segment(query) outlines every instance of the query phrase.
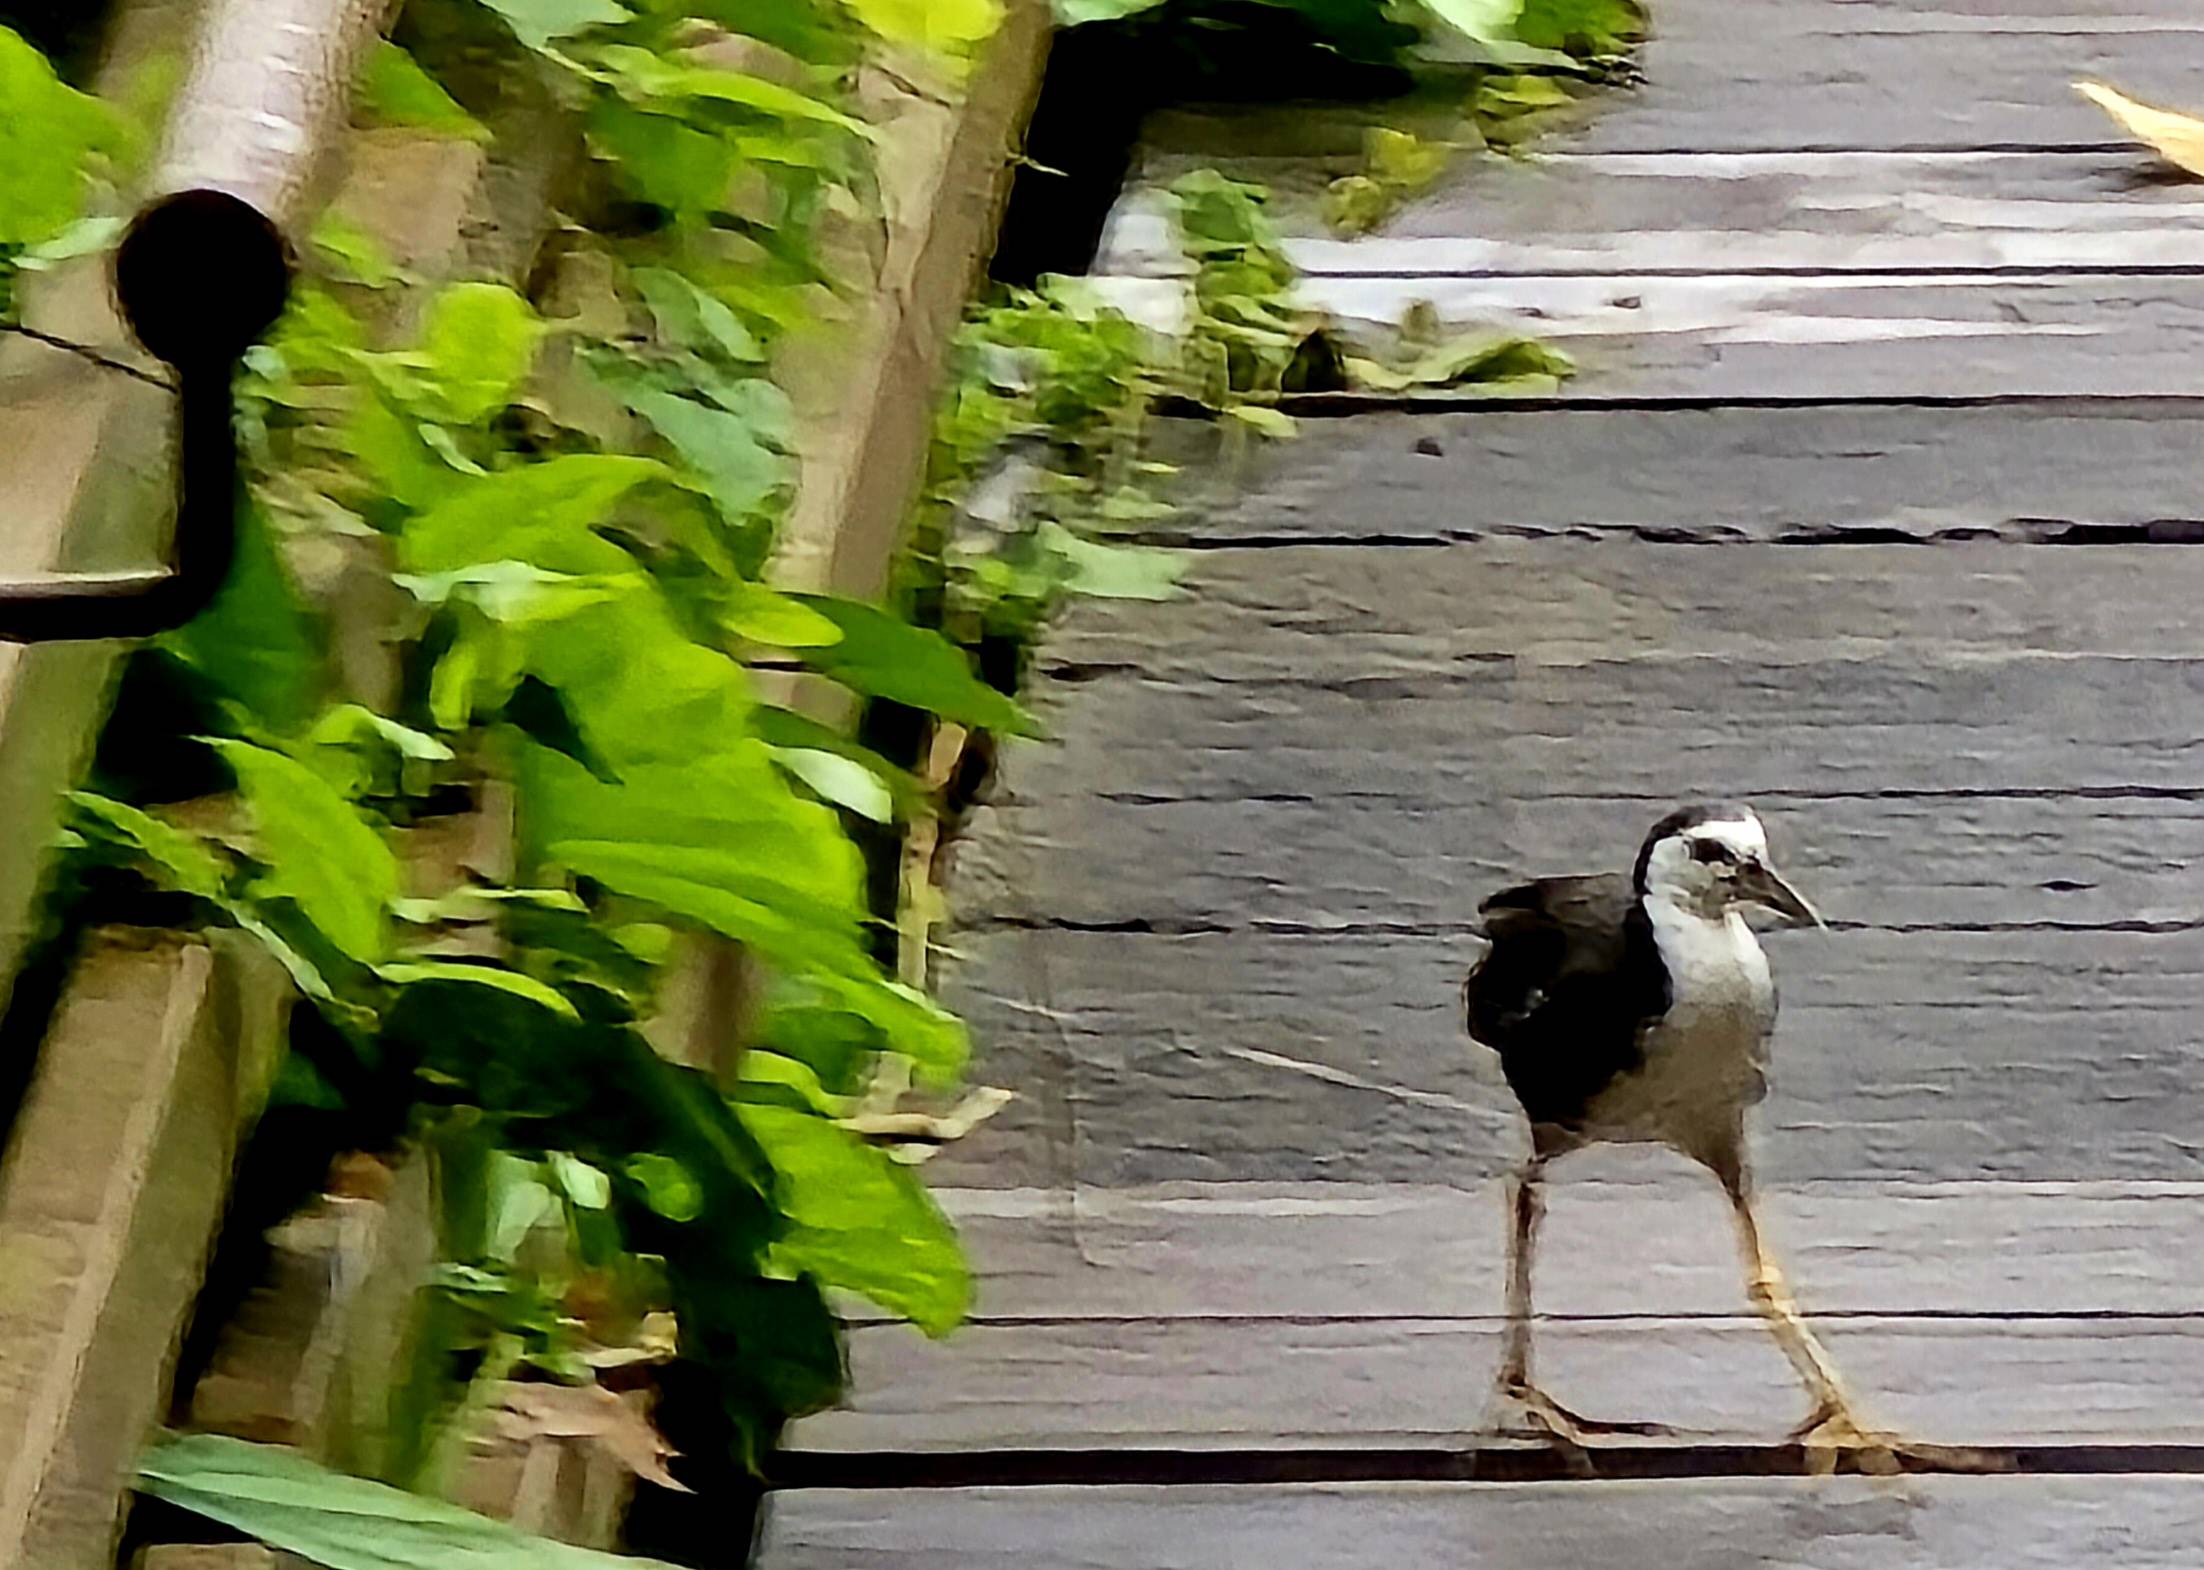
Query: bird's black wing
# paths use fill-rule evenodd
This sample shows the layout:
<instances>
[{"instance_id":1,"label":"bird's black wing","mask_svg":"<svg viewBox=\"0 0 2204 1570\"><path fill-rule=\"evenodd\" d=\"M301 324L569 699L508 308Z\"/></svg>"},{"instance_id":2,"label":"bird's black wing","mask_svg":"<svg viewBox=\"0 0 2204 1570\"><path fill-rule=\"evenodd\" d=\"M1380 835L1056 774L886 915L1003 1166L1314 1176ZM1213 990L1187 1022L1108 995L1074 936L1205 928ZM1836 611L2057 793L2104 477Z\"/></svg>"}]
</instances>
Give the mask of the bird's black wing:
<instances>
[{"instance_id":1,"label":"bird's black wing","mask_svg":"<svg viewBox=\"0 0 2204 1570\"><path fill-rule=\"evenodd\" d=\"M1631 880L1618 874L1544 879L1498 892L1478 909L1491 948L1470 973L1463 989L1470 1037L1500 1054L1506 1079L1533 1122L1573 1127L1601 1088L1642 1063L1641 1034L1645 1025L1667 1011L1670 1000L1667 974Z\"/></svg>"}]
</instances>

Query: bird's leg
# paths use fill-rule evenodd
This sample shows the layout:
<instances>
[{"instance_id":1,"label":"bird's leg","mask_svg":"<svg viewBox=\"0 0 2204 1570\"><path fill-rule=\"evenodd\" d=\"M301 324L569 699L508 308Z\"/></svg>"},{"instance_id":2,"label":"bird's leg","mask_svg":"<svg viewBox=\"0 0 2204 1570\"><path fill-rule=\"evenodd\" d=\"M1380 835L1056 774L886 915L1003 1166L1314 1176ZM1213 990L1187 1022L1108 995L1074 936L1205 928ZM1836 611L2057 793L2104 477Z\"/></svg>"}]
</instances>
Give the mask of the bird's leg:
<instances>
[{"instance_id":1,"label":"bird's leg","mask_svg":"<svg viewBox=\"0 0 2204 1570\"><path fill-rule=\"evenodd\" d=\"M1761 1237L1749 1180L1740 1164L1716 1164L1716 1171L1730 1199L1748 1276L1748 1292L1801 1379L1813 1404L1807 1419L1790 1434L1805 1446L1813 1472L1833 1472L1840 1454L1851 1454L1860 1470L1885 1476L1899 1471L1898 1452L1892 1440L1870 1428L1859 1415L1844 1391L1835 1366L1807 1325L1780 1266Z\"/></svg>"},{"instance_id":2,"label":"bird's leg","mask_svg":"<svg viewBox=\"0 0 2204 1570\"><path fill-rule=\"evenodd\" d=\"M1544 1211L1542 1172L1547 1156L1535 1154L1511 1183L1511 1224L1508 1255L1507 1324L1496 1392L1500 1429L1552 1439L1566 1446L1579 1446L1587 1436L1610 1435L1658 1436L1671 1432L1660 1424L1604 1422L1579 1416L1545 1393L1531 1378L1532 1275L1537 1233Z\"/></svg>"}]
</instances>

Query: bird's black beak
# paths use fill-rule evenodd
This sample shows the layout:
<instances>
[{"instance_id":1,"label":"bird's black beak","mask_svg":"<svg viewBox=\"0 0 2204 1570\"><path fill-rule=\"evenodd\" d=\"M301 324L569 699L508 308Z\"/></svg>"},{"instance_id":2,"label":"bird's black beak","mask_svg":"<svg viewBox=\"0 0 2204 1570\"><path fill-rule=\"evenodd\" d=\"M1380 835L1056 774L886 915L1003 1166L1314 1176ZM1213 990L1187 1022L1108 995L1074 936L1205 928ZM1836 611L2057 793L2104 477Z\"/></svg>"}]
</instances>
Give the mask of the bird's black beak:
<instances>
[{"instance_id":1,"label":"bird's black beak","mask_svg":"<svg viewBox=\"0 0 2204 1570\"><path fill-rule=\"evenodd\" d=\"M1740 871L1738 892L1742 898L1761 904L1788 918L1795 925L1823 928L1825 924L1809 902L1765 861L1755 859L1746 863Z\"/></svg>"}]
</instances>

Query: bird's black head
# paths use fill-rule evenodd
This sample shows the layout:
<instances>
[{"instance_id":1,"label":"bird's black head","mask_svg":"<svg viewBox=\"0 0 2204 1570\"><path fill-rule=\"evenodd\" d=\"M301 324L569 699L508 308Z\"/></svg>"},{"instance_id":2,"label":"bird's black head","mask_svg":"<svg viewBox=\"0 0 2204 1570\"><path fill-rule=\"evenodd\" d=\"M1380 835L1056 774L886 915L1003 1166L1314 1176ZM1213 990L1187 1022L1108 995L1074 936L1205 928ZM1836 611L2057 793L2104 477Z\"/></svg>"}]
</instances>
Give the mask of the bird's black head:
<instances>
[{"instance_id":1,"label":"bird's black head","mask_svg":"<svg viewBox=\"0 0 2204 1570\"><path fill-rule=\"evenodd\" d=\"M1808 902L1773 869L1764 826L1750 808L1728 802L1682 807L1657 823L1642 846L1632 877L1637 897L1708 920L1718 919L1742 905L1765 906L1797 924L1820 925L1820 919Z\"/></svg>"},{"instance_id":2,"label":"bird's black head","mask_svg":"<svg viewBox=\"0 0 2204 1570\"><path fill-rule=\"evenodd\" d=\"M1757 818L1750 808L1736 802L1711 802L1681 805L1654 825L1641 845L1633 872L1634 890L1641 895L1646 891L1648 868L1656 846L1663 840L1711 822L1756 822Z\"/></svg>"}]
</instances>

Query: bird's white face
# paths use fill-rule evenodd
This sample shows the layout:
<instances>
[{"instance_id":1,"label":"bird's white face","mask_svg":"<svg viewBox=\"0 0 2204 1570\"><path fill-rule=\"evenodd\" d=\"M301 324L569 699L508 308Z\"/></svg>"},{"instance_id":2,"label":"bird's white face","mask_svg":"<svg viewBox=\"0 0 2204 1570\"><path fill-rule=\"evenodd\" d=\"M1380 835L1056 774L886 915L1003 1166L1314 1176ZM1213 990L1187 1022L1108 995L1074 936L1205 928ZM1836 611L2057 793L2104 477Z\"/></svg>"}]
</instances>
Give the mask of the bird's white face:
<instances>
[{"instance_id":1,"label":"bird's white face","mask_svg":"<svg viewBox=\"0 0 2204 1570\"><path fill-rule=\"evenodd\" d=\"M1707 820L1666 836L1654 844L1646 865L1646 894L1706 919L1715 919L1739 905L1757 902L1800 922L1819 925L1819 918L1801 896L1776 874L1769 861L1766 831L1757 817L1748 813L1737 817Z\"/></svg>"}]
</instances>

